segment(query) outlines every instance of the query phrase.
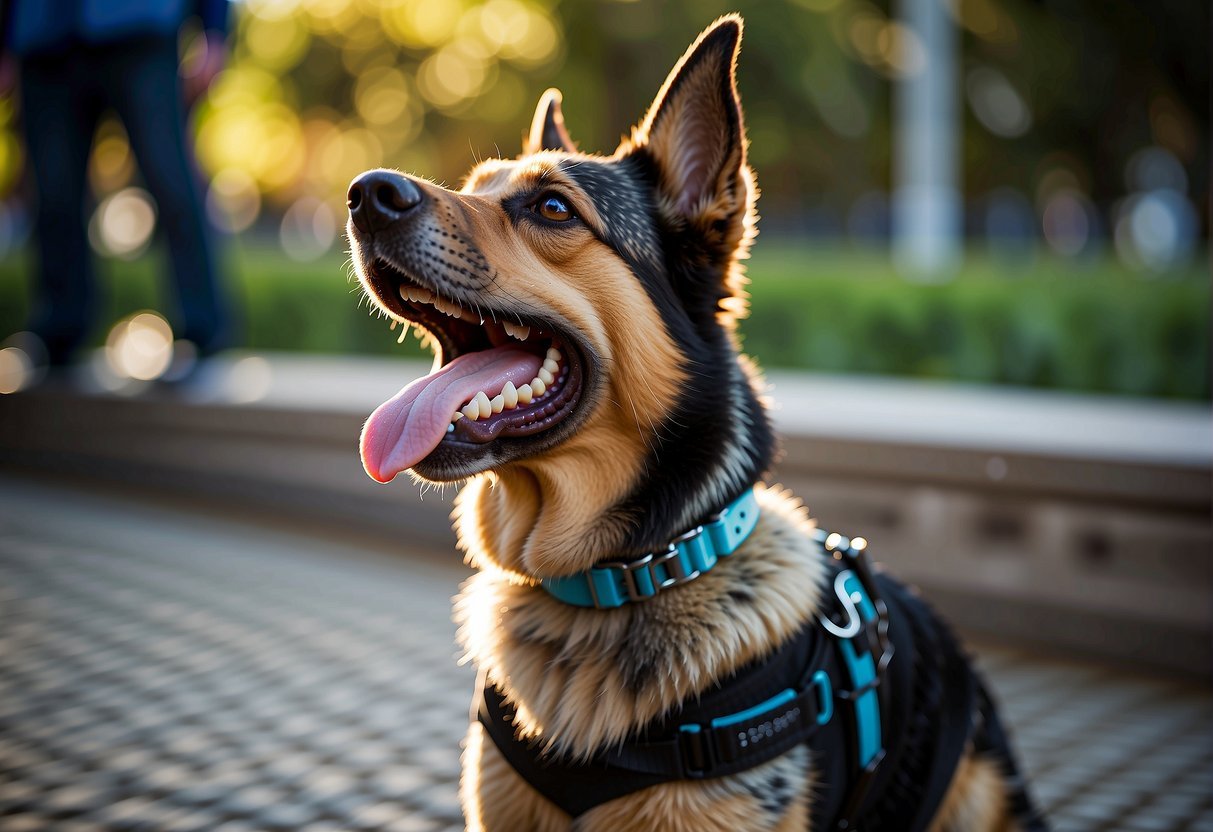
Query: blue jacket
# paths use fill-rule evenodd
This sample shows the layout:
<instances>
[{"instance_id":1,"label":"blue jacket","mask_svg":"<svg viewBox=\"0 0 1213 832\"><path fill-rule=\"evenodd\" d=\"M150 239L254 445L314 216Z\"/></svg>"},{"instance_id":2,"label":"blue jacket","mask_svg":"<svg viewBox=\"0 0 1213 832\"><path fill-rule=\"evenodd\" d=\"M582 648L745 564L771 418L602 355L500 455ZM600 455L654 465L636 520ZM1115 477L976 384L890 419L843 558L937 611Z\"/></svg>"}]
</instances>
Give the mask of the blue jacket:
<instances>
[{"instance_id":1,"label":"blue jacket","mask_svg":"<svg viewBox=\"0 0 1213 832\"><path fill-rule=\"evenodd\" d=\"M141 35L173 35L189 17L197 16L206 30L226 35L229 0L0 0L4 6L0 21L3 50L24 56L54 49L79 41L90 43L105 43Z\"/></svg>"}]
</instances>

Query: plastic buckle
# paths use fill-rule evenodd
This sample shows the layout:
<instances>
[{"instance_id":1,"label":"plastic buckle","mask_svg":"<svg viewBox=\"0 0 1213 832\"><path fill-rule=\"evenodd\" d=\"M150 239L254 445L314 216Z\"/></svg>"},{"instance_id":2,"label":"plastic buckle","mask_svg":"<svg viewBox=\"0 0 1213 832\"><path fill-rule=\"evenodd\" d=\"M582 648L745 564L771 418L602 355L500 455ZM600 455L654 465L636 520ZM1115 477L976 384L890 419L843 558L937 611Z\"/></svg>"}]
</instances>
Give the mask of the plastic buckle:
<instances>
[{"instance_id":1,"label":"plastic buckle","mask_svg":"<svg viewBox=\"0 0 1213 832\"><path fill-rule=\"evenodd\" d=\"M679 734L683 776L688 779L703 779L709 776L716 764L714 749L711 740L712 734L711 730L705 730L698 724L682 725Z\"/></svg>"}]
</instances>

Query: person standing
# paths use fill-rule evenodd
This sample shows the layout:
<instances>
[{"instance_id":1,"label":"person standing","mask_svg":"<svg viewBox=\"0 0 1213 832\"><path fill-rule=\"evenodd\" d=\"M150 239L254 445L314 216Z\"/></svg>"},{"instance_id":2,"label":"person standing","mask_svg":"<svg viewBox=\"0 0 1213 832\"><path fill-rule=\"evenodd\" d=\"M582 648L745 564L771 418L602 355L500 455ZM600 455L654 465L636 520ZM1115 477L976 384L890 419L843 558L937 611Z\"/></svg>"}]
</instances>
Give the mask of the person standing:
<instances>
[{"instance_id":1,"label":"person standing","mask_svg":"<svg viewBox=\"0 0 1213 832\"><path fill-rule=\"evenodd\" d=\"M186 129L187 107L204 92L225 63L228 0L0 0L0 83L18 75L26 145L36 190L37 267L29 330L42 341L51 366L67 364L85 342L97 315L98 295L85 220L88 157L97 123L107 108L115 111L124 125L144 180L158 205L159 221L167 240L179 306L173 327L203 358L229 344L232 326L227 299L216 275L215 248L203 209L201 186ZM204 46L199 60L179 73L178 41L182 27L195 17L202 25Z\"/></svg>"}]
</instances>

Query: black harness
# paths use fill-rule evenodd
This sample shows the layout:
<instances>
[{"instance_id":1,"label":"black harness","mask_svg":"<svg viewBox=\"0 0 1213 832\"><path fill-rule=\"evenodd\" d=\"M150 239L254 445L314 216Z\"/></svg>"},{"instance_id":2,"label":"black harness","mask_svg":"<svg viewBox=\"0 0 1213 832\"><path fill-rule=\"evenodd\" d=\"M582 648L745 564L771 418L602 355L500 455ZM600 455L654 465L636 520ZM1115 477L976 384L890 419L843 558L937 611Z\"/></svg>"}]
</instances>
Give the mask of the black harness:
<instances>
[{"instance_id":1,"label":"black harness","mask_svg":"<svg viewBox=\"0 0 1213 832\"><path fill-rule=\"evenodd\" d=\"M948 629L921 599L892 579L869 571L864 542L818 531L818 540L831 559L830 578L835 593L825 616L810 622L768 656L747 666L643 728L620 746L604 749L585 762L574 762L514 736L514 710L497 688L483 682L478 718L500 752L525 781L573 818L613 799L665 782L720 777L751 769L807 742L816 772L812 820L813 830L925 830L938 809L969 739L978 750L996 755L1013 787L1012 805L1027 830L1046 828L1028 798L989 697Z\"/></svg>"}]
</instances>

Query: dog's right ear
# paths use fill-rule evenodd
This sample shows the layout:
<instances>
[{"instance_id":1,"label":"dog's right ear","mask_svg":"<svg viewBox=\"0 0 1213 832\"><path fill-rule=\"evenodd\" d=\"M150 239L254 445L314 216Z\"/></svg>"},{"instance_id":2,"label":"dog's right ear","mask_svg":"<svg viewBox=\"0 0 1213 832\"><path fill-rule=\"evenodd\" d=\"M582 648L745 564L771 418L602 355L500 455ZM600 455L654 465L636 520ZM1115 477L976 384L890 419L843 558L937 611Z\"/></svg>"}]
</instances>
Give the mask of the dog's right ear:
<instances>
[{"instance_id":1,"label":"dog's right ear","mask_svg":"<svg viewBox=\"0 0 1213 832\"><path fill-rule=\"evenodd\" d=\"M528 136L524 143L523 150L524 155L546 150L557 150L576 153L576 148L565 127L561 106L562 96L559 90L551 88L546 90L539 100Z\"/></svg>"},{"instance_id":2,"label":"dog's right ear","mask_svg":"<svg viewBox=\"0 0 1213 832\"><path fill-rule=\"evenodd\" d=\"M738 15L725 15L704 31L673 69L641 124L621 150L643 150L655 163L658 175L659 208L673 223L686 224L703 232L705 240L717 242L722 249L731 249L739 237L751 194L751 178L746 163L746 142L741 106L736 87L735 71L743 24Z\"/></svg>"}]
</instances>

